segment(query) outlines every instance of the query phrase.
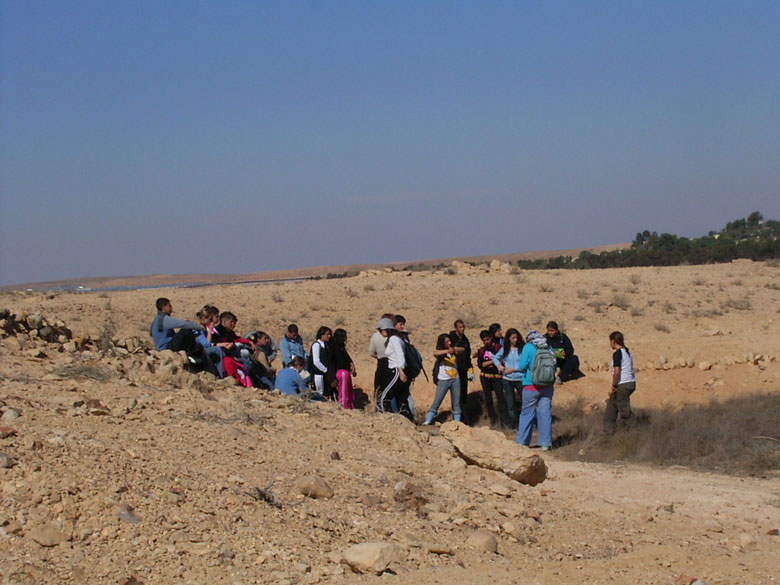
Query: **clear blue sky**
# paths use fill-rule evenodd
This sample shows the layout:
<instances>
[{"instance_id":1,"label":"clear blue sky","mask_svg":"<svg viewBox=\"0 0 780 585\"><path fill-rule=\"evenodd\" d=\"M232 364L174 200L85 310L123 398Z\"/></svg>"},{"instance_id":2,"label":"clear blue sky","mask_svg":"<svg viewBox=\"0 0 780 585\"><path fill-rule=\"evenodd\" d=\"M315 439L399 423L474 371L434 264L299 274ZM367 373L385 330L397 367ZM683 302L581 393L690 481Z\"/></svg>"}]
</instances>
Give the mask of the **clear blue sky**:
<instances>
[{"instance_id":1,"label":"clear blue sky","mask_svg":"<svg viewBox=\"0 0 780 585\"><path fill-rule=\"evenodd\" d=\"M402 261L424 258L591 246L629 241L643 228L696 237L756 210L780 220L780 2L619 1L611 2L322 1L290 2L67 1L1 0L0 5L0 284L90 276L195 272L230 273L331 264Z\"/></svg>"}]
</instances>

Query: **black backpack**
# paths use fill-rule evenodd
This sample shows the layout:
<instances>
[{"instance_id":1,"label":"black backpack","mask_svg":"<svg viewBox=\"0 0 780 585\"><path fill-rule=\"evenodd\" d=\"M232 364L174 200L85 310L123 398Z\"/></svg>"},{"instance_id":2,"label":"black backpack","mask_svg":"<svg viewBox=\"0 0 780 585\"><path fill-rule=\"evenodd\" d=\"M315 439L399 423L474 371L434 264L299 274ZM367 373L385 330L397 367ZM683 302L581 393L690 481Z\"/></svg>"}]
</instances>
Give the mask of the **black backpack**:
<instances>
[{"instance_id":1,"label":"black backpack","mask_svg":"<svg viewBox=\"0 0 780 585\"><path fill-rule=\"evenodd\" d=\"M404 341L404 354L406 365L404 372L410 381L415 379L422 371L424 374L422 356L415 346L408 341ZM425 374L426 379L427 381L427 374Z\"/></svg>"}]
</instances>

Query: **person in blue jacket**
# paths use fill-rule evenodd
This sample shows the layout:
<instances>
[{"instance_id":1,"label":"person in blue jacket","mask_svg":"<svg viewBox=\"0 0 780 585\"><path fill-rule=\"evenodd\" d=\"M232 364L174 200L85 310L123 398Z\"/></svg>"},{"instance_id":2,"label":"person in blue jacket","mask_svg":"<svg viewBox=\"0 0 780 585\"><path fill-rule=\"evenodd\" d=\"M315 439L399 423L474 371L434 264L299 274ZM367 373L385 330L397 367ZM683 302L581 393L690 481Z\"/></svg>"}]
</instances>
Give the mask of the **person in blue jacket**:
<instances>
[{"instance_id":1,"label":"person in blue jacket","mask_svg":"<svg viewBox=\"0 0 780 585\"><path fill-rule=\"evenodd\" d=\"M509 328L506 333L502 347L493 355L493 363L502 375L505 398L511 428L517 428L518 420L516 393L520 394L522 387L522 373L519 368L523 340L518 330L514 328Z\"/></svg>"},{"instance_id":2,"label":"person in blue jacket","mask_svg":"<svg viewBox=\"0 0 780 585\"><path fill-rule=\"evenodd\" d=\"M526 341L521 353L518 369L522 374L522 408L520 414L516 442L527 446L531 444L534 423L538 425L537 443L544 452L552 449L552 427L551 404L554 392L554 385L542 387L533 384L531 370L537 351L549 351L554 355L554 351L550 349L544 336L533 329L527 332Z\"/></svg>"}]
</instances>

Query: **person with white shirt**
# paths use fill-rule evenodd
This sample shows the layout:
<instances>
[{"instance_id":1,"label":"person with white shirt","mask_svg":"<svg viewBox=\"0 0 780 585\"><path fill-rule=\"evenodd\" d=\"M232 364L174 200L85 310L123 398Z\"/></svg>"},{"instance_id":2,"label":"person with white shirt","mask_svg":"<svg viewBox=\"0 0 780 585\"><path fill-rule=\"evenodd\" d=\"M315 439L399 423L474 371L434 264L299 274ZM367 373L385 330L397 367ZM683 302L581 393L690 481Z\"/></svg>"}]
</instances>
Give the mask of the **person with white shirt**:
<instances>
[{"instance_id":1,"label":"person with white shirt","mask_svg":"<svg viewBox=\"0 0 780 585\"><path fill-rule=\"evenodd\" d=\"M404 391L409 388L406 384L408 379L404 371L406 364L404 348L404 342L398 333L392 319L384 318L379 321L377 328L385 339L385 353L388 361L386 369L381 372L379 383L375 394L376 412L392 413L392 401L395 397L399 408L399 413L413 420Z\"/></svg>"}]
</instances>

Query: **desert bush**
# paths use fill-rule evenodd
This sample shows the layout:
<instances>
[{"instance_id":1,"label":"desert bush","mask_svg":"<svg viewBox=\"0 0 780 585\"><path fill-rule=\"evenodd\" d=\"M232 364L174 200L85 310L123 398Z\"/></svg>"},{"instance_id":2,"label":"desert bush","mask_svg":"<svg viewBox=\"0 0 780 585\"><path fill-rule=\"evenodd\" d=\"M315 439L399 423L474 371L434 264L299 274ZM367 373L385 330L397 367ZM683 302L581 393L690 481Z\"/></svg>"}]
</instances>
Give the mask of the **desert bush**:
<instances>
[{"instance_id":1,"label":"desert bush","mask_svg":"<svg viewBox=\"0 0 780 585\"><path fill-rule=\"evenodd\" d=\"M663 306L662 310L666 313L671 313L676 311L676 306L672 303L668 301L666 301Z\"/></svg>"},{"instance_id":2,"label":"desert bush","mask_svg":"<svg viewBox=\"0 0 780 585\"><path fill-rule=\"evenodd\" d=\"M672 331L671 330L666 324L662 323L654 323L654 328L658 331L666 333L670 333Z\"/></svg>"},{"instance_id":3,"label":"desert bush","mask_svg":"<svg viewBox=\"0 0 780 585\"><path fill-rule=\"evenodd\" d=\"M770 282L765 285L765 288L772 290L780 290L780 284L774 282Z\"/></svg>"},{"instance_id":4,"label":"desert bush","mask_svg":"<svg viewBox=\"0 0 780 585\"><path fill-rule=\"evenodd\" d=\"M746 310L751 310L751 301L747 298L742 299L729 299L721 306L725 309Z\"/></svg>"},{"instance_id":5,"label":"desert bush","mask_svg":"<svg viewBox=\"0 0 780 585\"><path fill-rule=\"evenodd\" d=\"M592 295L588 292L583 289L578 289L576 294L579 299L586 300Z\"/></svg>"},{"instance_id":6,"label":"desert bush","mask_svg":"<svg viewBox=\"0 0 780 585\"><path fill-rule=\"evenodd\" d=\"M629 283L630 281L633 285L637 285L641 282L641 278L639 275L635 274L631 274L629 277Z\"/></svg>"},{"instance_id":7,"label":"desert bush","mask_svg":"<svg viewBox=\"0 0 780 585\"><path fill-rule=\"evenodd\" d=\"M574 316L574 320L577 321L584 321L585 319L584 315L578 314Z\"/></svg>"},{"instance_id":8,"label":"desert bush","mask_svg":"<svg viewBox=\"0 0 780 585\"><path fill-rule=\"evenodd\" d=\"M538 288L539 292L547 293L549 292L553 292L555 289L551 286L543 284L540 284Z\"/></svg>"},{"instance_id":9,"label":"desert bush","mask_svg":"<svg viewBox=\"0 0 780 585\"><path fill-rule=\"evenodd\" d=\"M366 292L371 292L375 291L375 286L372 284L367 284L363 286L363 290Z\"/></svg>"},{"instance_id":10,"label":"desert bush","mask_svg":"<svg viewBox=\"0 0 780 585\"><path fill-rule=\"evenodd\" d=\"M741 279L737 279L733 281L732 280L732 285L737 286L741 286L743 285L743 281Z\"/></svg>"},{"instance_id":11,"label":"desert bush","mask_svg":"<svg viewBox=\"0 0 780 585\"><path fill-rule=\"evenodd\" d=\"M360 296L359 295L356 291L351 288L347 288L345 292L345 295L349 298L357 298Z\"/></svg>"},{"instance_id":12,"label":"desert bush","mask_svg":"<svg viewBox=\"0 0 780 585\"><path fill-rule=\"evenodd\" d=\"M282 303L284 300L284 298L280 292L276 291L272 293L271 297L272 301L276 302L277 303Z\"/></svg>"},{"instance_id":13,"label":"desert bush","mask_svg":"<svg viewBox=\"0 0 780 585\"><path fill-rule=\"evenodd\" d=\"M341 315L340 315L335 318L335 326L339 327L343 327L346 323L345 318Z\"/></svg>"},{"instance_id":14,"label":"desert bush","mask_svg":"<svg viewBox=\"0 0 780 585\"><path fill-rule=\"evenodd\" d=\"M625 311L630 307L630 301L626 295L618 294L614 294L612 301L612 305L613 305Z\"/></svg>"},{"instance_id":15,"label":"desert bush","mask_svg":"<svg viewBox=\"0 0 780 585\"><path fill-rule=\"evenodd\" d=\"M660 465L683 465L695 468L732 473L765 475L780 472L780 394L752 394L723 401L713 400L709 404L634 410L638 421L633 428L621 430L614 435L604 435L602 431L603 410L592 411L581 398L562 405L554 404L554 442L562 458L574 460L603 461L625 460Z\"/></svg>"},{"instance_id":16,"label":"desert bush","mask_svg":"<svg viewBox=\"0 0 780 585\"><path fill-rule=\"evenodd\" d=\"M587 304L594 310L595 313L599 314L604 312L603 306L602 302L598 301L599 300L595 300Z\"/></svg>"},{"instance_id":17,"label":"desert bush","mask_svg":"<svg viewBox=\"0 0 780 585\"><path fill-rule=\"evenodd\" d=\"M708 282L702 278L697 278L692 281L693 286L705 286Z\"/></svg>"},{"instance_id":18,"label":"desert bush","mask_svg":"<svg viewBox=\"0 0 780 585\"><path fill-rule=\"evenodd\" d=\"M387 282L385 285L385 290L392 290L396 287L396 283L394 282Z\"/></svg>"},{"instance_id":19,"label":"desert bush","mask_svg":"<svg viewBox=\"0 0 780 585\"><path fill-rule=\"evenodd\" d=\"M638 317L643 315L644 313L643 309L639 307L632 307L630 313L632 317Z\"/></svg>"}]
</instances>

